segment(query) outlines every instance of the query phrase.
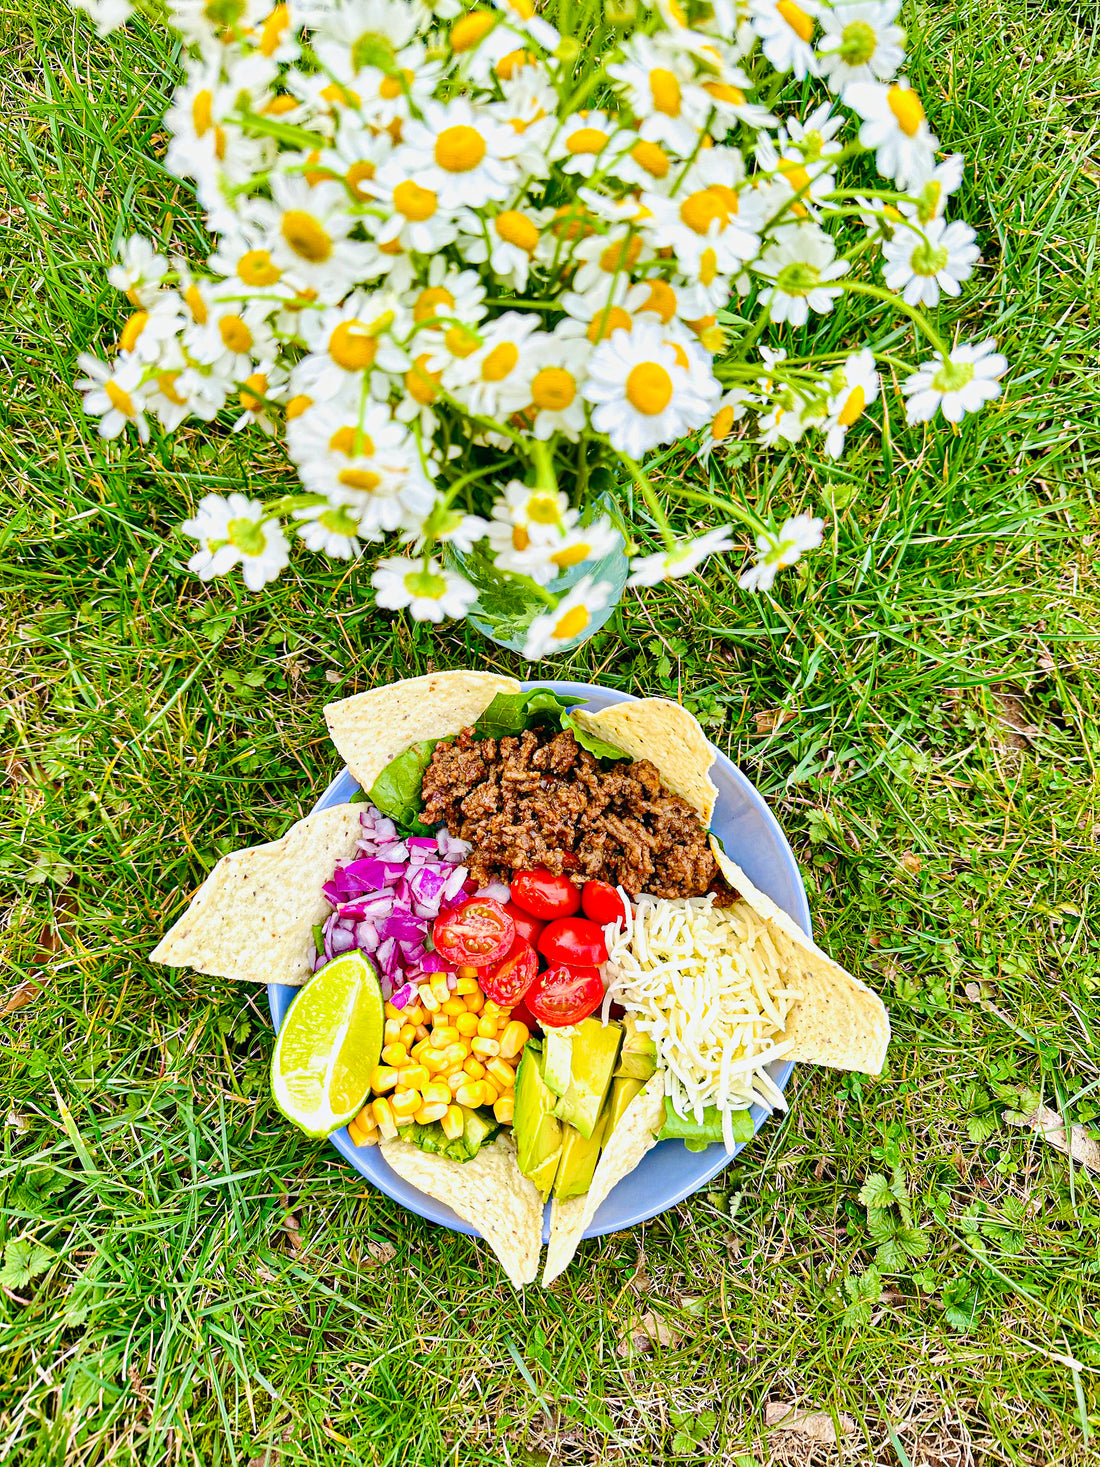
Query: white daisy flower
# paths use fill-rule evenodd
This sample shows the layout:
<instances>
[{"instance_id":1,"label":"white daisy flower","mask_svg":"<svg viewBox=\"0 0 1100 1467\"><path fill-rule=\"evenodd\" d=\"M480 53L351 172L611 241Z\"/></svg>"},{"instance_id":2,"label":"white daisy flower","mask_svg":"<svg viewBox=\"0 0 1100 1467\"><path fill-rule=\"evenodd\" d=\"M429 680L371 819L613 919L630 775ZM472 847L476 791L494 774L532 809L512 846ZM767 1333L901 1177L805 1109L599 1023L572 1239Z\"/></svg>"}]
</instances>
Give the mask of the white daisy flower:
<instances>
[{"instance_id":1,"label":"white daisy flower","mask_svg":"<svg viewBox=\"0 0 1100 1467\"><path fill-rule=\"evenodd\" d=\"M928 422L940 408L950 423L959 423L967 413L973 413L1000 394L1001 388L998 380L1008 369L1007 359L995 350L997 340L989 338L979 343L960 343L950 353L947 361L936 358L926 362L902 384L902 392L908 398L907 419L909 423Z\"/></svg>"},{"instance_id":2,"label":"white daisy flower","mask_svg":"<svg viewBox=\"0 0 1100 1467\"><path fill-rule=\"evenodd\" d=\"M148 442L149 432L142 387L145 375L145 366L138 358L122 353L109 365L87 353L80 353L77 359L79 367L88 375L77 380L75 385L84 395L84 412L100 418L98 432L105 439L117 437L127 425L135 426L141 443Z\"/></svg>"},{"instance_id":3,"label":"white daisy flower","mask_svg":"<svg viewBox=\"0 0 1100 1467\"><path fill-rule=\"evenodd\" d=\"M744 164L740 152L727 148L705 149L684 175L673 198L647 191L641 198L654 217L645 229L646 237L659 247L670 247L675 251L678 268L689 277L705 272L731 274L759 252L759 220L754 190L744 187Z\"/></svg>"},{"instance_id":4,"label":"white daisy flower","mask_svg":"<svg viewBox=\"0 0 1100 1467\"><path fill-rule=\"evenodd\" d=\"M529 404L532 370L530 349L543 334L539 329L542 320L533 313L509 311L486 324L480 332L480 344L467 356L452 357L444 368L443 385L473 414L500 420Z\"/></svg>"},{"instance_id":5,"label":"white daisy flower","mask_svg":"<svg viewBox=\"0 0 1100 1467\"><path fill-rule=\"evenodd\" d=\"M964 171L964 155L956 153L949 156L935 167L930 175L919 188L916 203L902 203L899 207L903 215L924 225L944 214L948 199L961 185Z\"/></svg>"},{"instance_id":6,"label":"white daisy flower","mask_svg":"<svg viewBox=\"0 0 1100 1467\"><path fill-rule=\"evenodd\" d=\"M696 149L699 133L711 109L711 99L695 81L695 69L689 57L649 36L636 32L623 47L624 61L607 65L607 72L618 81L631 110L639 121L638 130L644 140L660 144L687 157Z\"/></svg>"},{"instance_id":7,"label":"white daisy flower","mask_svg":"<svg viewBox=\"0 0 1100 1467\"><path fill-rule=\"evenodd\" d=\"M889 86L874 82L859 82L846 87L842 101L864 119L859 135L860 143L876 152L876 166L882 175L893 179L902 187L922 185L933 172L938 141L929 129L921 100L904 77Z\"/></svg>"},{"instance_id":8,"label":"white daisy flower","mask_svg":"<svg viewBox=\"0 0 1100 1467\"><path fill-rule=\"evenodd\" d=\"M232 493L227 497L212 493L203 496L195 516L181 524L183 533L200 541L200 549L188 560L188 568L205 581L226 573L236 564L241 564L245 583L249 590L257 591L278 576L289 560L289 545L278 523L273 520L264 521L264 505L240 493Z\"/></svg>"},{"instance_id":9,"label":"white daisy flower","mask_svg":"<svg viewBox=\"0 0 1100 1467\"><path fill-rule=\"evenodd\" d=\"M465 579L452 570L442 568L437 560L415 561L403 556L385 558L379 562L371 577L378 606L392 610L408 609L414 620L439 623L446 617L463 618L476 599L478 593Z\"/></svg>"},{"instance_id":10,"label":"white daisy flower","mask_svg":"<svg viewBox=\"0 0 1100 1467\"><path fill-rule=\"evenodd\" d=\"M614 450L636 459L658 444L672 441L705 422L710 415L710 402L721 394L715 378L694 372L685 350L665 339L667 327L638 320L630 333L617 331L595 348L588 362L588 377L582 390L587 401L595 405L591 420L596 431L607 434Z\"/></svg>"},{"instance_id":11,"label":"white daisy flower","mask_svg":"<svg viewBox=\"0 0 1100 1467\"><path fill-rule=\"evenodd\" d=\"M320 303L334 303L342 299L355 284L378 273L375 251L368 244L348 238L357 221L348 211L348 193L341 183L321 182L312 187L303 179L274 175L271 180L273 204L261 208L265 201L255 200L250 205L267 227L265 243L275 266L291 274L297 287L314 291Z\"/></svg>"},{"instance_id":12,"label":"white daisy flower","mask_svg":"<svg viewBox=\"0 0 1100 1467\"><path fill-rule=\"evenodd\" d=\"M498 121L485 107L476 108L466 100L459 97L447 103L425 102L422 120L411 120L405 125L395 161L420 188L435 193L442 209L481 208L491 200L501 201L508 197L519 178L513 157L518 147L518 136L512 128Z\"/></svg>"},{"instance_id":13,"label":"white daisy flower","mask_svg":"<svg viewBox=\"0 0 1100 1467\"><path fill-rule=\"evenodd\" d=\"M173 432L192 412L191 402L179 389L184 361L181 351L177 360L170 365L161 364L147 380L142 389L145 410L154 415L165 432Z\"/></svg>"},{"instance_id":14,"label":"white daisy flower","mask_svg":"<svg viewBox=\"0 0 1100 1467\"><path fill-rule=\"evenodd\" d=\"M560 601L554 610L535 618L529 629L523 649L523 656L532 661L564 650L587 632L596 616L608 607L614 588L611 582L602 581L594 584L591 577L586 576Z\"/></svg>"},{"instance_id":15,"label":"white daisy flower","mask_svg":"<svg viewBox=\"0 0 1100 1467\"><path fill-rule=\"evenodd\" d=\"M529 36L534 42L548 52L554 52L560 44L561 38L560 32L556 28L536 14L534 0L493 0L494 4L501 10L513 27Z\"/></svg>"},{"instance_id":16,"label":"white daisy flower","mask_svg":"<svg viewBox=\"0 0 1100 1467\"><path fill-rule=\"evenodd\" d=\"M530 403L526 412L534 438L546 441L559 432L570 441L577 442L585 424L585 405L581 389L592 348L586 338L565 339L562 335L542 336L529 355L530 379Z\"/></svg>"},{"instance_id":17,"label":"white daisy flower","mask_svg":"<svg viewBox=\"0 0 1100 1467\"><path fill-rule=\"evenodd\" d=\"M818 43L818 55L821 73L832 91L842 93L847 85L858 82L891 80L904 60L904 30L895 23L900 9L900 0L836 0L835 8L823 7L819 14L823 34Z\"/></svg>"},{"instance_id":18,"label":"white daisy flower","mask_svg":"<svg viewBox=\"0 0 1100 1467\"><path fill-rule=\"evenodd\" d=\"M739 577L739 586L746 590L770 590L779 569L793 565L800 559L803 552L819 547L823 538L824 520L802 513L786 521L778 532L767 532L757 537L758 560Z\"/></svg>"},{"instance_id":19,"label":"white daisy flower","mask_svg":"<svg viewBox=\"0 0 1100 1467\"><path fill-rule=\"evenodd\" d=\"M119 261L108 270L108 281L121 291L125 292L132 306L148 308L156 298L168 269L168 259L157 251L153 243L139 234L134 234L119 246Z\"/></svg>"},{"instance_id":20,"label":"white daisy flower","mask_svg":"<svg viewBox=\"0 0 1100 1467\"><path fill-rule=\"evenodd\" d=\"M502 496L493 503L487 535L500 568L525 571L526 562L512 560L536 546L543 550L552 550L577 523L580 512L569 506L567 497L563 492L527 486L514 479L506 487Z\"/></svg>"},{"instance_id":21,"label":"white daisy flower","mask_svg":"<svg viewBox=\"0 0 1100 1467\"><path fill-rule=\"evenodd\" d=\"M553 538L532 540L521 549L517 549L517 537L514 526L510 536L506 526L495 520L489 527L488 536L496 565L500 570L525 575L543 585L590 560L600 560L614 552L621 544L620 534L608 518L600 518L584 528L578 525L563 530Z\"/></svg>"},{"instance_id":22,"label":"white daisy flower","mask_svg":"<svg viewBox=\"0 0 1100 1467\"><path fill-rule=\"evenodd\" d=\"M254 299L272 302L284 301L297 295L297 288L286 280L283 269L274 263L261 235L251 230L222 235L217 248L208 261L211 270L223 278L217 282L212 293L212 299L242 301Z\"/></svg>"},{"instance_id":23,"label":"white daisy flower","mask_svg":"<svg viewBox=\"0 0 1100 1467\"><path fill-rule=\"evenodd\" d=\"M373 198L369 185L382 165L392 156L394 149L393 137L384 128L377 131L363 124L358 117L345 113L341 118L333 143L319 151L314 171L324 176L329 175L335 181L342 181L354 201L361 204L369 204Z\"/></svg>"},{"instance_id":24,"label":"white daisy flower","mask_svg":"<svg viewBox=\"0 0 1100 1467\"><path fill-rule=\"evenodd\" d=\"M293 20L287 3L278 3L269 9L261 24L252 28L249 38L256 46L261 56L271 62L290 64L297 60L301 53L296 32L297 28L302 22L296 5Z\"/></svg>"},{"instance_id":25,"label":"white daisy flower","mask_svg":"<svg viewBox=\"0 0 1100 1467\"><path fill-rule=\"evenodd\" d=\"M175 358L178 353L178 342L187 320L181 308L180 297L173 291L164 291L149 301L148 307L134 312L127 321L120 334L118 344L119 350L131 354L142 363L155 363Z\"/></svg>"},{"instance_id":26,"label":"white daisy flower","mask_svg":"<svg viewBox=\"0 0 1100 1467\"><path fill-rule=\"evenodd\" d=\"M273 405L282 404L288 395L288 374L283 367L276 365L267 369L250 374L241 385L238 396L243 411L231 428L235 432L251 426L259 427L267 436L274 436L280 425L280 418L273 415L272 410Z\"/></svg>"},{"instance_id":27,"label":"white daisy flower","mask_svg":"<svg viewBox=\"0 0 1100 1467\"><path fill-rule=\"evenodd\" d=\"M209 4L209 0L171 0L168 8L172 26L181 32L187 41L198 43L205 55L217 55L219 51L228 49L228 43L233 40L236 26L247 33L260 25L270 9L270 0L241 0L233 6L231 23L227 25L224 13L218 6Z\"/></svg>"},{"instance_id":28,"label":"white daisy flower","mask_svg":"<svg viewBox=\"0 0 1100 1467\"><path fill-rule=\"evenodd\" d=\"M631 559L631 574L627 582L627 587L656 586L668 579L681 578L693 572L709 555L729 551L735 543L730 527L720 527L693 538L680 541L673 549Z\"/></svg>"},{"instance_id":29,"label":"white daisy flower","mask_svg":"<svg viewBox=\"0 0 1100 1467\"><path fill-rule=\"evenodd\" d=\"M773 393L769 410L761 414L758 421L758 442L763 446L772 446L781 443L797 443L814 420L806 400L791 389L785 387Z\"/></svg>"},{"instance_id":30,"label":"white daisy flower","mask_svg":"<svg viewBox=\"0 0 1100 1467\"><path fill-rule=\"evenodd\" d=\"M644 240L631 225L612 228L606 235L594 234L579 241L573 249L573 259L577 266L573 281L574 292L585 296L597 286L607 287L613 277L626 277L638 264L644 252Z\"/></svg>"},{"instance_id":31,"label":"white daisy flower","mask_svg":"<svg viewBox=\"0 0 1100 1467\"><path fill-rule=\"evenodd\" d=\"M447 506L445 499L440 498L420 528L403 532L400 538L405 543L411 543L414 555L422 549L427 537L450 545L458 553L467 555L472 552L475 544L486 537L489 531L489 522L479 516L465 513Z\"/></svg>"},{"instance_id":32,"label":"white daisy flower","mask_svg":"<svg viewBox=\"0 0 1100 1467\"><path fill-rule=\"evenodd\" d=\"M815 30L815 19L822 7L814 0L751 0L750 7L750 22L761 43L765 56L779 72L792 71L797 79L819 75L819 63L812 43Z\"/></svg>"},{"instance_id":33,"label":"white daisy flower","mask_svg":"<svg viewBox=\"0 0 1100 1467\"><path fill-rule=\"evenodd\" d=\"M307 393L316 401L325 401L351 389L357 389L365 373L380 377L378 396L387 396L390 385L386 374L399 375L409 367L409 358L394 340L390 330L394 326L396 299L355 291L340 305L303 315L301 334L311 353L293 367L293 391Z\"/></svg>"},{"instance_id":34,"label":"white daisy flower","mask_svg":"<svg viewBox=\"0 0 1100 1467\"><path fill-rule=\"evenodd\" d=\"M734 388L724 394L715 405L711 422L704 432L696 455L700 462L706 463L714 451L728 442L734 426L745 417L748 404L754 401L751 395L743 390Z\"/></svg>"},{"instance_id":35,"label":"white daisy flower","mask_svg":"<svg viewBox=\"0 0 1100 1467\"><path fill-rule=\"evenodd\" d=\"M358 518L347 505L320 503L293 511L293 518L300 522L298 533L309 549L333 558L347 560L359 558L363 546L358 537Z\"/></svg>"},{"instance_id":36,"label":"white daisy flower","mask_svg":"<svg viewBox=\"0 0 1100 1467\"><path fill-rule=\"evenodd\" d=\"M231 395L237 390L236 381L228 375L210 366L189 363L177 376L173 385L173 392L187 402L191 414L207 422L212 421L222 409Z\"/></svg>"},{"instance_id":37,"label":"white daisy flower","mask_svg":"<svg viewBox=\"0 0 1100 1467\"><path fill-rule=\"evenodd\" d=\"M904 300L911 305L936 306L942 291L954 298L961 293L961 283L969 279L980 254L974 230L960 220L947 224L943 218L935 218L922 227L899 226L883 248L884 281L889 289L902 292Z\"/></svg>"},{"instance_id":38,"label":"white daisy flower","mask_svg":"<svg viewBox=\"0 0 1100 1467\"><path fill-rule=\"evenodd\" d=\"M825 450L830 457L838 459L842 454L848 430L860 417L868 405L878 397L880 385L872 351L865 349L849 356L837 375L838 383L827 404L828 416L820 427L826 435Z\"/></svg>"},{"instance_id":39,"label":"white daisy flower","mask_svg":"<svg viewBox=\"0 0 1100 1467\"><path fill-rule=\"evenodd\" d=\"M635 319L628 301L640 299L626 274L621 273L617 276L601 275L585 294L578 291L565 291L559 299L567 317L555 327L554 335L565 339L582 336L593 346L606 339L616 330L631 331Z\"/></svg>"},{"instance_id":40,"label":"white daisy flower","mask_svg":"<svg viewBox=\"0 0 1100 1467\"><path fill-rule=\"evenodd\" d=\"M738 68L731 68L723 79L701 79L701 86L708 98L712 111L708 128L716 139L721 140L740 122L755 130L775 127L778 119L767 107L749 100L747 93L752 84L747 75Z\"/></svg>"},{"instance_id":41,"label":"white daisy flower","mask_svg":"<svg viewBox=\"0 0 1100 1467\"><path fill-rule=\"evenodd\" d=\"M628 139L618 120L602 110L587 110L573 114L562 121L550 143L547 152L548 159L561 162L564 172L588 177L608 167L621 147L625 147Z\"/></svg>"},{"instance_id":42,"label":"white daisy flower","mask_svg":"<svg viewBox=\"0 0 1100 1467\"><path fill-rule=\"evenodd\" d=\"M539 225L530 214L516 210L506 210L492 217L466 210L459 217L459 227L464 232L458 246L463 259L473 264L488 262L493 273L504 283L521 292L526 288L528 277L541 237Z\"/></svg>"},{"instance_id":43,"label":"white daisy flower","mask_svg":"<svg viewBox=\"0 0 1100 1467\"><path fill-rule=\"evenodd\" d=\"M190 358L238 381L252 372L254 363L272 362L277 351L273 330L267 317L268 307L264 302L252 302L242 305L232 302L219 302L210 304L203 324L188 326L182 340Z\"/></svg>"},{"instance_id":44,"label":"white daisy flower","mask_svg":"<svg viewBox=\"0 0 1100 1467\"><path fill-rule=\"evenodd\" d=\"M78 11L84 11L95 26L97 34L101 37L105 37L125 24L133 13L134 7L129 0L70 0L71 7Z\"/></svg>"},{"instance_id":45,"label":"white daisy flower","mask_svg":"<svg viewBox=\"0 0 1100 1467\"><path fill-rule=\"evenodd\" d=\"M364 186L391 211L390 216L378 229L374 242L385 256L413 252L434 256L457 237L458 228L455 210L443 207L438 193L413 180L399 149L378 171L374 179Z\"/></svg>"},{"instance_id":46,"label":"white daisy flower","mask_svg":"<svg viewBox=\"0 0 1100 1467\"><path fill-rule=\"evenodd\" d=\"M428 344L435 334L443 334L455 321L475 328L485 316L485 284L475 270L457 270L441 255L430 260L426 275L421 271L421 282L416 292L408 296L416 337Z\"/></svg>"},{"instance_id":47,"label":"white daisy flower","mask_svg":"<svg viewBox=\"0 0 1100 1467\"><path fill-rule=\"evenodd\" d=\"M501 87L502 99L488 103L490 113L501 123L511 128L518 138L514 161L521 174L533 178L545 178L549 172L548 148L558 126L556 111L558 104L557 93L545 72L535 63L531 52L522 51L514 55L527 60L509 73ZM512 58L507 57L497 66L506 65Z\"/></svg>"},{"instance_id":48,"label":"white daisy flower","mask_svg":"<svg viewBox=\"0 0 1100 1467\"><path fill-rule=\"evenodd\" d=\"M760 303L769 308L771 320L777 323L788 321L794 326L805 325L810 311L828 313L843 290L828 283L848 273L848 261L835 259L835 243L829 234L812 224L783 227L753 267L754 271L772 282L771 286L761 290Z\"/></svg>"}]
</instances>

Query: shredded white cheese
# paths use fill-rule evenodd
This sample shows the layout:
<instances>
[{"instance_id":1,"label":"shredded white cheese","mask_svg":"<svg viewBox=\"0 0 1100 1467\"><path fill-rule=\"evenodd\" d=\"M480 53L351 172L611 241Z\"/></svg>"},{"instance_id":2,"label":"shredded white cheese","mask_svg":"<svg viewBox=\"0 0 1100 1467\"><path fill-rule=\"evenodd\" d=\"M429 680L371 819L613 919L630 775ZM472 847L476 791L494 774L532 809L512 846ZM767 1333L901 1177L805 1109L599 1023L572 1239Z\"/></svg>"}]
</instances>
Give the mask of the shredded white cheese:
<instances>
[{"instance_id":1,"label":"shredded white cheese","mask_svg":"<svg viewBox=\"0 0 1100 1467\"><path fill-rule=\"evenodd\" d=\"M727 1149L733 1151L731 1112L753 1104L786 1109L783 1097L765 1067L786 1054L792 1043L782 1041L790 1005L802 995L789 985L765 925L744 902L718 909L712 896L668 901L642 895L627 922L605 928L609 951L607 1006L616 1001L634 1015L639 1029L653 1037L675 1111L702 1121L704 1108L712 1104L721 1112Z\"/></svg>"}]
</instances>

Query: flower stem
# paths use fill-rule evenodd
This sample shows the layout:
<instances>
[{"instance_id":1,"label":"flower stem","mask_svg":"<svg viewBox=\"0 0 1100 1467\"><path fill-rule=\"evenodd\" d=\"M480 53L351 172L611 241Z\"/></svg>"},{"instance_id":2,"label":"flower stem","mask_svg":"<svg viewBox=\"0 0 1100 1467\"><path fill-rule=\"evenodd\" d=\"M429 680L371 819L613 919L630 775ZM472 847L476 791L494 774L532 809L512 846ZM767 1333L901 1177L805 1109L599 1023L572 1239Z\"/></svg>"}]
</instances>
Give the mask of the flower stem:
<instances>
[{"instance_id":1,"label":"flower stem","mask_svg":"<svg viewBox=\"0 0 1100 1467\"><path fill-rule=\"evenodd\" d=\"M676 537L650 480L643 472L635 460L620 453L618 456L643 498L652 515L663 538L667 549L671 551L676 547Z\"/></svg>"},{"instance_id":2,"label":"flower stem","mask_svg":"<svg viewBox=\"0 0 1100 1467\"><path fill-rule=\"evenodd\" d=\"M834 284L845 292L865 295L892 306L908 316L926 337L945 362L949 361L949 351L943 340L935 330L922 312L911 306L900 297L882 288L864 283L838 280Z\"/></svg>"}]
</instances>

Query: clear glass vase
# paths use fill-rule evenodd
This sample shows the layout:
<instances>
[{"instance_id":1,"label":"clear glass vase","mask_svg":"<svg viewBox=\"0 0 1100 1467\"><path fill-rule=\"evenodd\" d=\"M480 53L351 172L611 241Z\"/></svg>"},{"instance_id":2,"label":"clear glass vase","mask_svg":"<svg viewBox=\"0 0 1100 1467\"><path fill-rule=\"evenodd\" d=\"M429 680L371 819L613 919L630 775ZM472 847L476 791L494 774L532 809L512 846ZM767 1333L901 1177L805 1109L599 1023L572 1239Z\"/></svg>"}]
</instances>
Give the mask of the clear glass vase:
<instances>
[{"instance_id":1,"label":"clear glass vase","mask_svg":"<svg viewBox=\"0 0 1100 1467\"><path fill-rule=\"evenodd\" d=\"M478 595L466 618L482 634L503 647L522 652L531 623L548 608L546 602L525 581L511 578L496 569L480 541L468 555L444 544L442 556L443 564L463 575L477 590ZM624 550L625 534L618 505L606 492L593 501L581 522L586 525L603 516L609 517L621 533L616 549L602 558L586 560L564 572L544 588L556 596L569 591L586 576L611 583L613 591L606 607L594 615L581 633L555 650L554 656L566 654L585 642L609 620L622 597L629 572L629 562Z\"/></svg>"}]
</instances>

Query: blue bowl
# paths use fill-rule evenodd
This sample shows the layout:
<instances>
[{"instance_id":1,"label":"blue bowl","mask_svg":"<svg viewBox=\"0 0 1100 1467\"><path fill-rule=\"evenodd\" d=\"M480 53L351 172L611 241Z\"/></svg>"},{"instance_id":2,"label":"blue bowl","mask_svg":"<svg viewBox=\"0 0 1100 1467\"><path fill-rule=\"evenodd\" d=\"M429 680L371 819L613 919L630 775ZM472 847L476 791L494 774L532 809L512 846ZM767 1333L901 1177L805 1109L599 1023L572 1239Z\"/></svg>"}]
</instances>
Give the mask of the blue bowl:
<instances>
[{"instance_id":1,"label":"blue bowl","mask_svg":"<svg viewBox=\"0 0 1100 1467\"><path fill-rule=\"evenodd\" d=\"M710 773L720 793L711 827L753 883L793 917L808 935L811 930L810 912L804 887L794 856L773 814L749 780L720 752ZM584 1235L589 1238L625 1229L652 1218L703 1186L731 1160L723 1147L715 1144L700 1152L690 1152L681 1140L660 1142L607 1196ZM379 1189L415 1213L459 1232L476 1235L476 1230L453 1213L450 1208L412 1187L389 1168L377 1147L357 1149L344 1129L329 1138L341 1156ZM548 686L560 693L581 696L592 711L630 699L630 695L577 682L544 680L524 686ZM346 767L318 800L316 810L348 801L359 787ZM271 1017L278 1031L298 988L270 983L268 989ZM780 1090L785 1089L795 1066L789 1061L777 1061L768 1070ZM759 1130L769 1112L753 1106L754 1130ZM549 1239L549 1205L544 1220L544 1239Z\"/></svg>"}]
</instances>

